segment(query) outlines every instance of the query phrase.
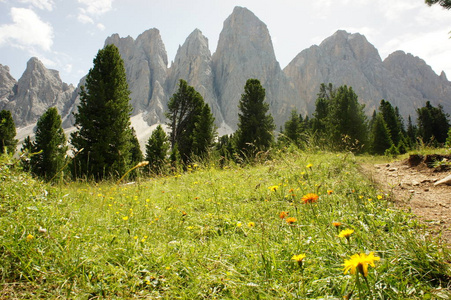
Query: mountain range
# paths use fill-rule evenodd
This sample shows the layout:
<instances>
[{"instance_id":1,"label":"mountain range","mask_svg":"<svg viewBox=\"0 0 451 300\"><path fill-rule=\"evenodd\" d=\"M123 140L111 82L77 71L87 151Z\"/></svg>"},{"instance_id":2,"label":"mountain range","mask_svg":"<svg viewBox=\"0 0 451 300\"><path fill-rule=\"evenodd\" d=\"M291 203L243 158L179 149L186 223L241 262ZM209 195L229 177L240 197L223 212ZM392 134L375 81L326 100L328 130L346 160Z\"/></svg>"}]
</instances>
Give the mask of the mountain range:
<instances>
[{"instance_id":1,"label":"mountain range","mask_svg":"<svg viewBox=\"0 0 451 300\"><path fill-rule=\"evenodd\" d=\"M104 43L117 45L124 61L133 107L132 122L142 143L146 140L155 124L164 123L167 104L172 94L176 92L179 79L184 79L200 93L211 107L220 134L231 133L237 128L238 116L238 105L246 80L250 78L258 78L266 90L266 98L278 129L287 120L293 108L304 116L313 113L320 83L332 83L337 87L344 84L352 86L369 116L378 106L382 98L398 107L402 116L416 118L416 108L422 107L429 100L434 106L441 104L446 112L451 113L451 84L443 72L438 76L424 60L398 50L382 60L377 50L363 35L339 30L320 44L301 51L283 70L278 63L267 26L246 8L236 6L232 13L224 22L216 50L212 55L206 38L199 29L193 31L179 48L174 60L169 67L167 54L158 29L148 29L135 39L112 34ZM12 77L7 66L0 65L0 109L6 109L11 111L21 138L31 133L38 118L50 107L56 106L63 117L63 126L67 129L73 128L74 120L72 113L76 111L79 100L78 94L85 78L81 79L77 88L61 81L58 71L48 69L36 58L31 58L21 78L17 80Z\"/></svg>"}]
</instances>

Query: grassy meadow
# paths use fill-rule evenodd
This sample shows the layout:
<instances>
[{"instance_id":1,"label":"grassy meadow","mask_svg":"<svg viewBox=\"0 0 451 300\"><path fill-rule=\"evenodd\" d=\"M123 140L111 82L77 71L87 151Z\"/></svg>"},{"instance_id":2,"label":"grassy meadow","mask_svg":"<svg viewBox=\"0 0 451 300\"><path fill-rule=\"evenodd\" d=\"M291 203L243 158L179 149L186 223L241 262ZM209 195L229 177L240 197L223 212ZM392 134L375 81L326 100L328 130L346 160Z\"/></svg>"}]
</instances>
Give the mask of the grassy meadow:
<instances>
[{"instance_id":1,"label":"grassy meadow","mask_svg":"<svg viewBox=\"0 0 451 300\"><path fill-rule=\"evenodd\" d=\"M231 164L223 168L213 165L193 164L186 173L156 178L139 178L133 183L120 182L45 184L20 171L11 159L3 157L0 163L0 299L451 299L451 256L449 248L441 244L412 216L393 207L390 196L375 187L359 173L357 160L353 155L323 152L307 153L292 150L274 154L273 159L257 165L243 167Z\"/></svg>"}]
</instances>

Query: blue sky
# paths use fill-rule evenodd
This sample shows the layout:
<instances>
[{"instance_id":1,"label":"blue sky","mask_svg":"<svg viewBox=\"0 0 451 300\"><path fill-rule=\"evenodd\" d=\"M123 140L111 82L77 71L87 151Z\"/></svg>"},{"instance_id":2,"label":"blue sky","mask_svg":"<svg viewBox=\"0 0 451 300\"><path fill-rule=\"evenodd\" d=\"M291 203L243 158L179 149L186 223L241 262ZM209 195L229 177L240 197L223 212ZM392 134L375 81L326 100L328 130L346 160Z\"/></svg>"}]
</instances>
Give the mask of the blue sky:
<instances>
[{"instance_id":1,"label":"blue sky","mask_svg":"<svg viewBox=\"0 0 451 300\"><path fill-rule=\"evenodd\" d=\"M215 51L224 20L232 13L234 6L245 6L267 25L272 38L277 58L283 68L302 50L320 42L340 28L352 33L360 32L378 49L382 59L396 50L402 50L424 59L438 74L443 70L451 77L451 11L444 10L439 6L428 7L423 0L283 0L276 1L258 0L182 0L0 0L0 64L9 66L13 77L20 78L30 57L36 56L49 68L58 70L63 80L76 85L81 77L87 73L98 50L103 47L105 39L114 33L135 38L144 31L151 28L159 29L168 54L169 63L174 59L177 49L194 29L199 28L209 40L211 53Z\"/></svg>"}]
</instances>

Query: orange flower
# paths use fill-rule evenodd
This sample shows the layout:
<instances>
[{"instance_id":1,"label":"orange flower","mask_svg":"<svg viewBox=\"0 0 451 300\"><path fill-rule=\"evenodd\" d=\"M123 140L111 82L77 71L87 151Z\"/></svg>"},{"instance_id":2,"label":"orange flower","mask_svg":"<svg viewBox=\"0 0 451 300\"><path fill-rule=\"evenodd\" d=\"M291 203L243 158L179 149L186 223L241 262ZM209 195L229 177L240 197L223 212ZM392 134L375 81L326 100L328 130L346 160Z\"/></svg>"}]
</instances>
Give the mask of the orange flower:
<instances>
[{"instance_id":1,"label":"orange flower","mask_svg":"<svg viewBox=\"0 0 451 300\"><path fill-rule=\"evenodd\" d=\"M332 222L332 225L337 228L343 224L340 222Z\"/></svg>"},{"instance_id":2,"label":"orange flower","mask_svg":"<svg viewBox=\"0 0 451 300\"><path fill-rule=\"evenodd\" d=\"M333 193L333 190L327 190L327 194L329 195Z\"/></svg>"},{"instance_id":3,"label":"orange flower","mask_svg":"<svg viewBox=\"0 0 451 300\"><path fill-rule=\"evenodd\" d=\"M283 212L280 212L279 217L281 219L285 219L287 217L289 213L285 211L281 211Z\"/></svg>"},{"instance_id":4,"label":"orange flower","mask_svg":"<svg viewBox=\"0 0 451 300\"><path fill-rule=\"evenodd\" d=\"M317 194L311 193L309 193L305 195L300 199L306 204L307 203L313 203L317 201L319 197Z\"/></svg>"},{"instance_id":5,"label":"orange flower","mask_svg":"<svg viewBox=\"0 0 451 300\"><path fill-rule=\"evenodd\" d=\"M288 217L286 220L287 223L291 225L297 221L297 219L293 217Z\"/></svg>"}]
</instances>

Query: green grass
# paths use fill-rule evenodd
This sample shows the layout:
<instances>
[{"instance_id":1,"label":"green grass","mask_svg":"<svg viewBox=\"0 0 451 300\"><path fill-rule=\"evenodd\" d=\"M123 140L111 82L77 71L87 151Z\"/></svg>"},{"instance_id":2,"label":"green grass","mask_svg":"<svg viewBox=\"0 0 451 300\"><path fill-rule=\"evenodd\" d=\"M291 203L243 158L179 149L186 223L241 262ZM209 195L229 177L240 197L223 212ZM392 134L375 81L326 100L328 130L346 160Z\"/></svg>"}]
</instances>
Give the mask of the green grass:
<instances>
[{"instance_id":1,"label":"green grass","mask_svg":"<svg viewBox=\"0 0 451 300\"><path fill-rule=\"evenodd\" d=\"M140 178L136 183L118 186L111 182L95 184L81 183L60 184L52 186L36 181L3 158L0 164L0 298L11 299L39 298L62 299L295 299L341 299L352 292L352 299L408 299L451 299L449 283L451 279L450 252L410 215L394 209L388 196L378 190L358 172L355 158L351 155L322 152L314 154L294 152L277 154L275 159L259 165L240 168L233 165L221 170L215 166L195 166L186 174L152 179ZM360 277L360 289L355 287L355 275L343 274L343 262L353 254L371 252L382 259L369 268L367 283ZM302 204L301 197L308 193L318 193L319 199L315 204ZM291 226L278 216L283 210L298 220ZM340 229L355 229L348 241L337 236ZM297 254L306 254L301 268L291 257ZM335 221L344 223L338 230L331 223Z\"/></svg>"}]
</instances>

